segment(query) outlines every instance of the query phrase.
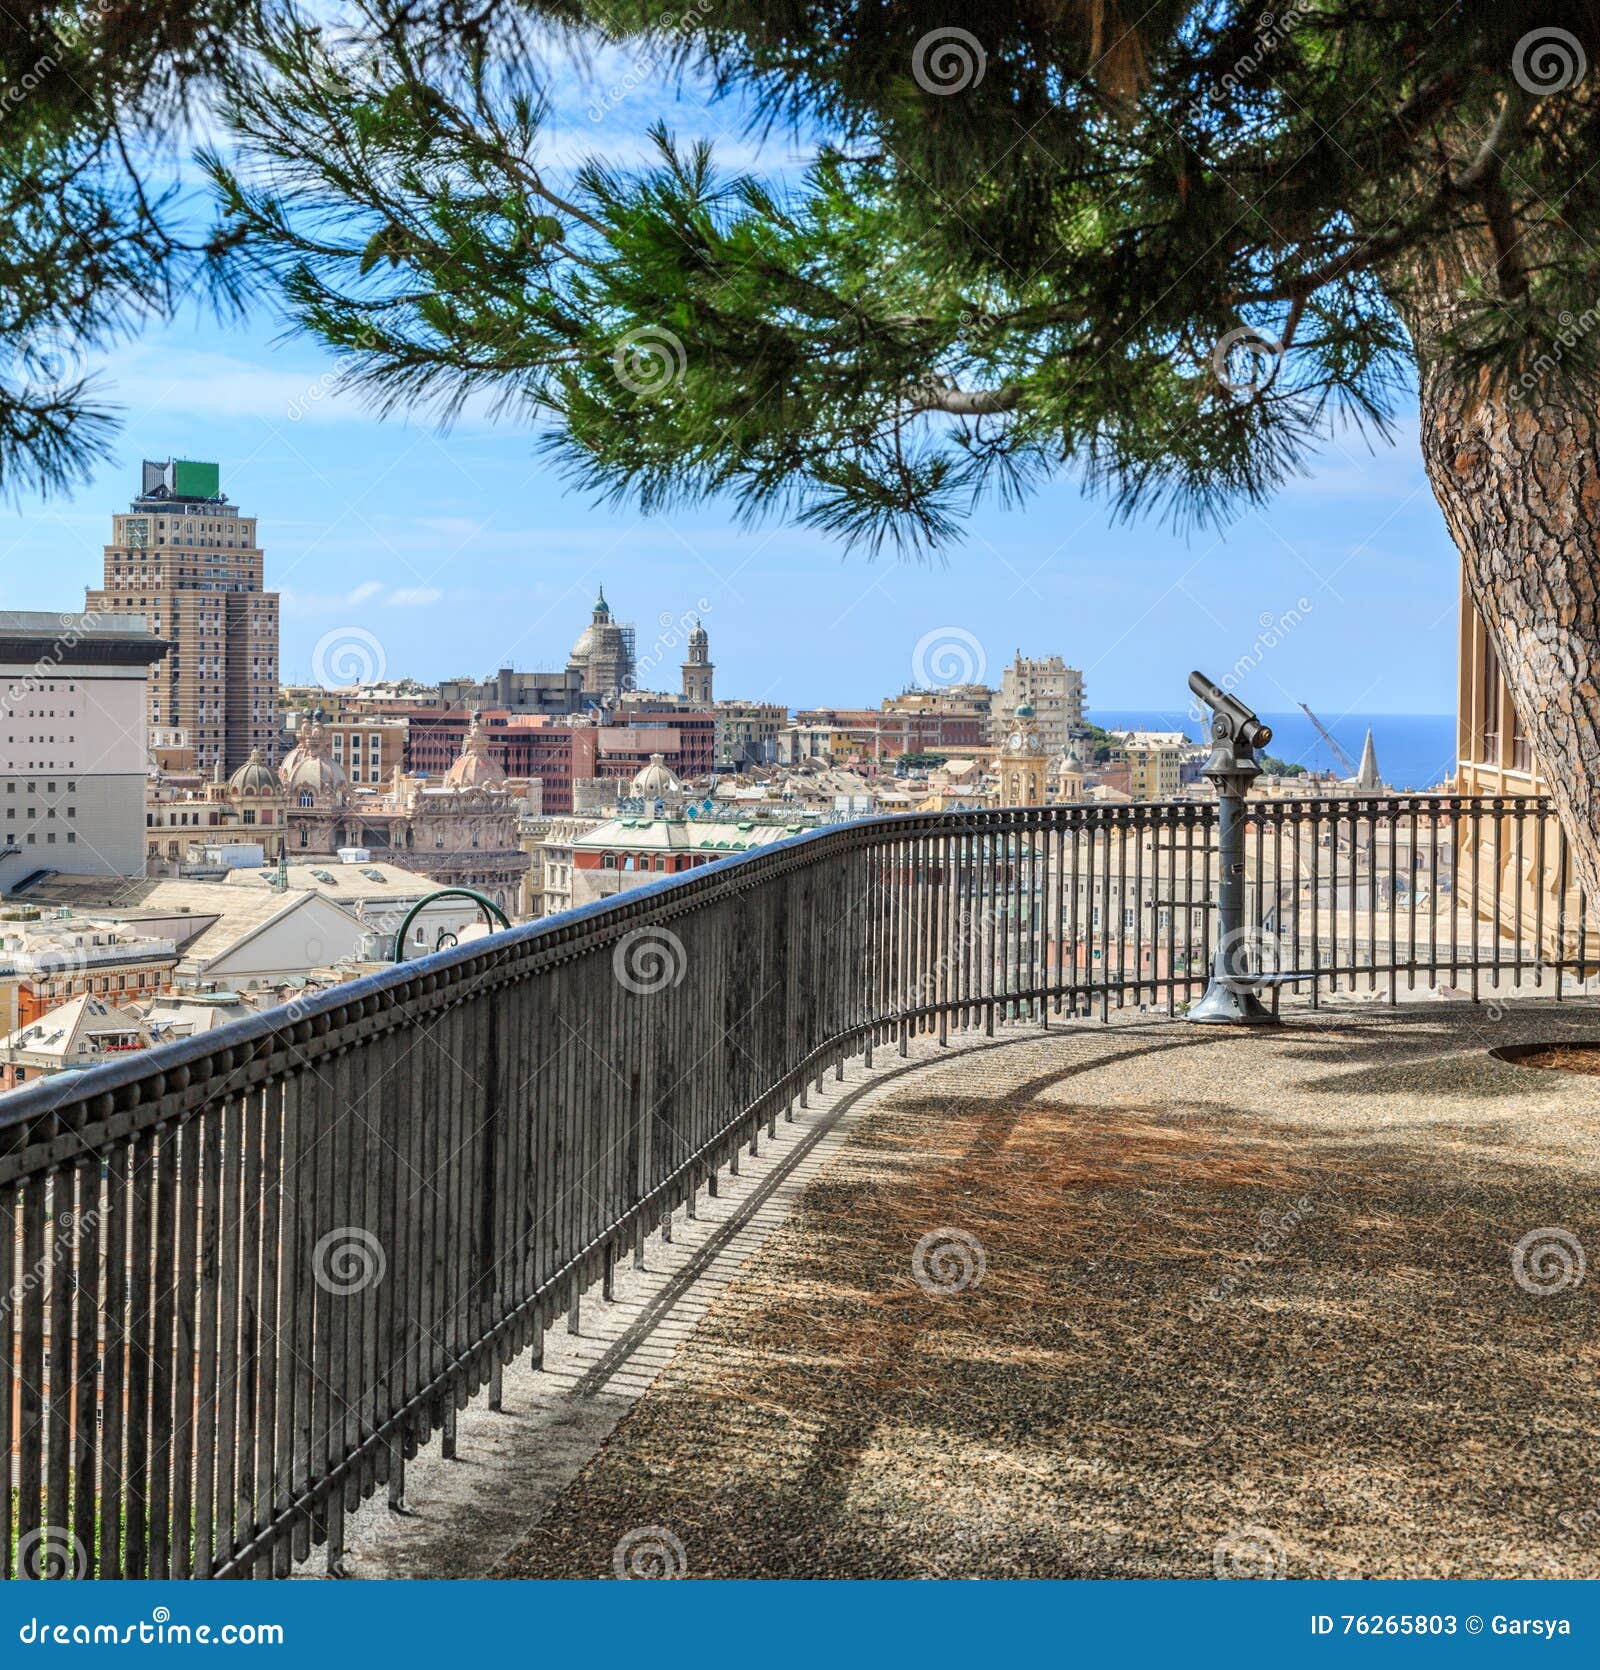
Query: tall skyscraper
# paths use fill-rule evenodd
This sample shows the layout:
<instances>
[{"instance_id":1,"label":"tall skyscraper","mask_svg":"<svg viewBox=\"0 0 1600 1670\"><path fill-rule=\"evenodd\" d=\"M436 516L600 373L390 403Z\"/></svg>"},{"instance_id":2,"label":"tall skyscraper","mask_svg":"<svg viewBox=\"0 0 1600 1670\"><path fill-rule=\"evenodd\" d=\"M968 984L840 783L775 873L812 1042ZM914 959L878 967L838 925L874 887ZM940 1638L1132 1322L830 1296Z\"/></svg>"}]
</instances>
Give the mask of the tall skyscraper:
<instances>
[{"instance_id":1,"label":"tall skyscraper","mask_svg":"<svg viewBox=\"0 0 1600 1670\"><path fill-rule=\"evenodd\" d=\"M147 616L152 633L168 642L168 652L150 669L146 718L152 731L183 731L200 770L232 772L258 750L263 761L274 763L279 752L278 685L279 597L264 590L263 554L257 542L256 517L242 515L220 490L218 464L173 459L163 463L144 461L141 490L125 514L113 514L112 542L104 548L104 588L86 592L89 611Z\"/></svg>"}]
</instances>

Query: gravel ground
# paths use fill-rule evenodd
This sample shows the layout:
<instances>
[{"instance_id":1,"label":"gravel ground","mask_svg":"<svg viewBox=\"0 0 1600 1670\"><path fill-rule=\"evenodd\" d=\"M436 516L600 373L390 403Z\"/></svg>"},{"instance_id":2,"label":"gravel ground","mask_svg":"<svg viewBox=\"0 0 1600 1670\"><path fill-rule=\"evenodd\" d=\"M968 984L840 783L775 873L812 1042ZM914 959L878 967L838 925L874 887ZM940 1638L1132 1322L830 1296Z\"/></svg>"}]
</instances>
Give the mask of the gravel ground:
<instances>
[{"instance_id":1,"label":"gravel ground","mask_svg":"<svg viewBox=\"0 0 1600 1670\"><path fill-rule=\"evenodd\" d=\"M1494 1012L1448 1005L1293 1017L1280 1032L1244 1034L1153 1021L967 1048L875 1089L867 1118L600 1451L497 1570L506 1578L610 1576L622 1564L696 1577L1483 1577L1600 1577L1600 1465L1595 1278L1574 1281L1581 1245L1600 1250L1600 1080L1497 1061L1493 1045L1600 1036L1600 1010L1538 1004Z\"/></svg>"}]
</instances>

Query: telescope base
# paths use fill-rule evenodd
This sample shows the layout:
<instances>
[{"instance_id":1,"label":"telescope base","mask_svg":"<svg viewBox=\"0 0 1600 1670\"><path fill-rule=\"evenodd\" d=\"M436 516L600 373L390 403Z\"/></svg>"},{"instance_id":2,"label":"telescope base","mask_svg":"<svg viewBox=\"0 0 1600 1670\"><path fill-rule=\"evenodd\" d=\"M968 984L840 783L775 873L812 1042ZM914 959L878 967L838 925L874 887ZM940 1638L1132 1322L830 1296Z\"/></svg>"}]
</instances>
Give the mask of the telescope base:
<instances>
[{"instance_id":1,"label":"telescope base","mask_svg":"<svg viewBox=\"0 0 1600 1670\"><path fill-rule=\"evenodd\" d=\"M1269 1010L1250 989L1237 990L1214 979L1200 1000L1187 1011L1186 1019L1197 1024L1223 1024L1257 1026L1277 1026L1282 1024L1280 1019Z\"/></svg>"}]
</instances>

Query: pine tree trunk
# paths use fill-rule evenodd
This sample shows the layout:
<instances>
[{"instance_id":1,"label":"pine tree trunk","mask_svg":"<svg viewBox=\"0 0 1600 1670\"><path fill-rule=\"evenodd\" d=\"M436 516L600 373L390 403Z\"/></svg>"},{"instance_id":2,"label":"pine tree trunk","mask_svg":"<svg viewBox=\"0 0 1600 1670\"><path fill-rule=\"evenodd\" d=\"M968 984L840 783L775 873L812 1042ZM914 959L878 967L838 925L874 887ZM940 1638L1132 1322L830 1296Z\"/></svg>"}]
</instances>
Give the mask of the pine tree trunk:
<instances>
[{"instance_id":1,"label":"pine tree trunk","mask_svg":"<svg viewBox=\"0 0 1600 1670\"><path fill-rule=\"evenodd\" d=\"M1484 621L1527 737L1572 847L1573 876L1593 906L1600 903L1600 527L1600 413L1573 393L1548 386L1525 395L1492 387L1487 376L1465 383L1431 350L1458 292L1460 264L1440 262L1424 274L1412 269L1405 294L1396 298L1417 345L1420 387L1421 445L1427 475L1463 561L1466 587Z\"/></svg>"}]
</instances>

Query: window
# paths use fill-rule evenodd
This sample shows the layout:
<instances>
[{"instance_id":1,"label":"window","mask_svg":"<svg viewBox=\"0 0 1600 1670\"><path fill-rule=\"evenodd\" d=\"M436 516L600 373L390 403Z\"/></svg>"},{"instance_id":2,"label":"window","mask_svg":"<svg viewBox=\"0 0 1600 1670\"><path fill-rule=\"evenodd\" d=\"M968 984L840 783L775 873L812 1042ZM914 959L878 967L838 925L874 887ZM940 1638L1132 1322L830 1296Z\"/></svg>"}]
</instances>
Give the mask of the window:
<instances>
[{"instance_id":1,"label":"window","mask_svg":"<svg viewBox=\"0 0 1600 1670\"><path fill-rule=\"evenodd\" d=\"M1480 627L1482 634L1482 653L1480 658L1479 719L1481 742L1481 759L1498 765L1500 756L1502 685L1498 659L1486 628Z\"/></svg>"}]
</instances>

